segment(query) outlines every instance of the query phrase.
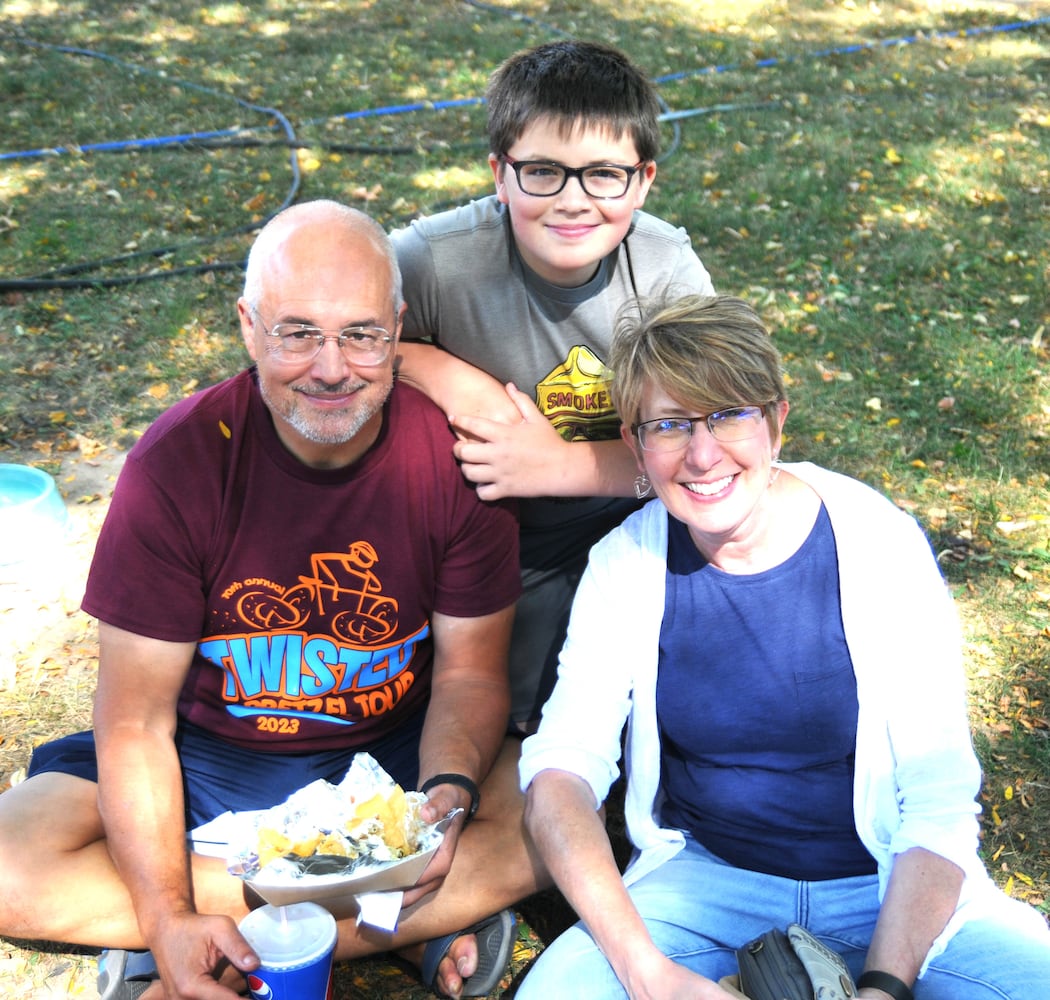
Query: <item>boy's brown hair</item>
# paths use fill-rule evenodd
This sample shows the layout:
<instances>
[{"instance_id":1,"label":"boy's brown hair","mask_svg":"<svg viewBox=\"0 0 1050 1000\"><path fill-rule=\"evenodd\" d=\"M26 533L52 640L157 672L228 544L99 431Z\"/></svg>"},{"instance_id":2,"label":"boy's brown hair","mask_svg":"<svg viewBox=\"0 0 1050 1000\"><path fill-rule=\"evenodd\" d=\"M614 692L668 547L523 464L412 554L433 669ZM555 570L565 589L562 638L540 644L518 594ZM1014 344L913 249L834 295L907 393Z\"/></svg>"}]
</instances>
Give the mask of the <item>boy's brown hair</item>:
<instances>
[{"instance_id":1,"label":"boy's brown hair","mask_svg":"<svg viewBox=\"0 0 1050 1000\"><path fill-rule=\"evenodd\" d=\"M515 54L498 67L490 78L486 94L488 106L488 132L491 154L503 156L531 123L543 117L553 120L567 138L580 126L601 128L616 138L625 134L633 138L640 161L654 161L659 151L659 103L654 88L642 72L618 49L596 43L572 40L547 43Z\"/></svg>"}]
</instances>

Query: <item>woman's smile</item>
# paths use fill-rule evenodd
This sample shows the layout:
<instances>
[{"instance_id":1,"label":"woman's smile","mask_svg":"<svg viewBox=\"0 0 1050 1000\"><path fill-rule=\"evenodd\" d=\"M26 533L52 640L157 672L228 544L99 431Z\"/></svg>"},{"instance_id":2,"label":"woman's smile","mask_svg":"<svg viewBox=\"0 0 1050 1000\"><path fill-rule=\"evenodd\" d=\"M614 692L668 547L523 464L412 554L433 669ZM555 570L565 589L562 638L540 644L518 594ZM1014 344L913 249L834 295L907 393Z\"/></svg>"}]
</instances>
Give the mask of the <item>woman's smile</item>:
<instances>
[{"instance_id":1,"label":"woman's smile","mask_svg":"<svg viewBox=\"0 0 1050 1000\"><path fill-rule=\"evenodd\" d=\"M715 497L727 490L735 480L735 475L728 475L717 480L709 482L687 482L682 484L686 489L695 494L704 497Z\"/></svg>"}]
</instances>

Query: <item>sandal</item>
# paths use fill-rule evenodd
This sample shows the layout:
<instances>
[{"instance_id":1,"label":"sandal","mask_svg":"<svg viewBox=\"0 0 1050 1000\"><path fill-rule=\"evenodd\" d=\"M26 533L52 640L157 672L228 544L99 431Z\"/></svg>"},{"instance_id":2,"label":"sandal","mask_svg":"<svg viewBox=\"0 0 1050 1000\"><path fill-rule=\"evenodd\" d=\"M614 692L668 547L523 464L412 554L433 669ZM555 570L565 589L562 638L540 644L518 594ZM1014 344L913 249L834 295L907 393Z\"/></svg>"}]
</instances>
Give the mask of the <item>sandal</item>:
<instances>
[{"instance_id":1,"label":"sandal","mask_svg":"<svg viewBox=\"0 0 1050 1000\"><path fill-rule=\"evenodd\" d=\"M474 973L463 981L462 997L487 997L497 986L506 968L514 941L515 918L511 909L506 909L492 916L458 932L430 941L425 946L421 969L423 984L436 993L435 982L438 968L442 959L447 955L454 941L463 935L474 934L477 940L478 964Z\"/></svg>"},{"instance_id":2,"label":"sandal","mask_svg":"<svg viewBox=\"0 0 1050 1000\"><path fill-rule=\"evenodd\" d=\"M98 961L98 991L100 1000L136 1000L155 982L159 981L159 974L152 953L148 951L128 951L120 949L106 949L101 952Z\"/></svg>"}]
</instances>

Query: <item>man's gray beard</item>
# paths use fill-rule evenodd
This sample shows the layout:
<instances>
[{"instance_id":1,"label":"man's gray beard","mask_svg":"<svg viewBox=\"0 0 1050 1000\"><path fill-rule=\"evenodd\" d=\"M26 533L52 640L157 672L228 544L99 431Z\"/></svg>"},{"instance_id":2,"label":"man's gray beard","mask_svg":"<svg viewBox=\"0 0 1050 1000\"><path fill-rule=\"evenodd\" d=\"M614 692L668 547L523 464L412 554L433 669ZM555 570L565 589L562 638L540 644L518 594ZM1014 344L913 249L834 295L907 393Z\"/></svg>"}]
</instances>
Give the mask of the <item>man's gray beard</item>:
<instances>
[{"instance_id":1,"label":"man's gray beard","mask_svg":"<svg viewBox=\"0 0 1050 1000\"><path fill-rule=\"evenodd\" d=\"M290 413L283 412L274 405L264 381L260 379L259 384L261 396L271 413L282 418L307 441L322 445L338 445L346 443L356 436L375 415L380 412L392 390L392 381L383 396L373 405L358 410L354 413L350 424L340 423L339 427L328 430L325 426L330 420L311 420L303 413L297 409ZM331 420L345 421L348 417L346 413L331 416Z\"/></svg>"}]
</instances>

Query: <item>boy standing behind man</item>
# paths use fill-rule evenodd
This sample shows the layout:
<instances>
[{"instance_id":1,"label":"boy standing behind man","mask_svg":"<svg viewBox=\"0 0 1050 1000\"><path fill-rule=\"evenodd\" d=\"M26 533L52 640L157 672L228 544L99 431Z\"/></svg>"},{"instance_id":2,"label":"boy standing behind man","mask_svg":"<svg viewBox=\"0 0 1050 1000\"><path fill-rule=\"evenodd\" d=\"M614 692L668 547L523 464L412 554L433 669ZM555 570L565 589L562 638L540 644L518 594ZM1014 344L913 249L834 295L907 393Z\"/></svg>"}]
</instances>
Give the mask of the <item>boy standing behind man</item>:
<instances>
[{"instance_id":1,"label":"boy standing behind man","mask_svg":"<svg viewBox=\"0 0 1050 1000\"><path fill-rule=\"evenodd\" d=\"M641 211L655 176L659 141L659 105L652 85L620 51L591 42L558 41L515 54L495 71L487 88L489 161L495 180L496 194L413 223L393 235L408 302L403 338L430 338L436 346L402 341L399 376L417 384L443 408L460 437L454 452L482 498L520 497L521 569L525 593L518 605L511 648L512 726L532 732L553 683L572 598L591 545L620 522L646 492L647 483L635 484L638 469L619 435L619 421L609 395L605 363L616 314L626 302L672 289L682 293L713 294L712 282L684 231Z\"/></svg>"}]
</instances>

